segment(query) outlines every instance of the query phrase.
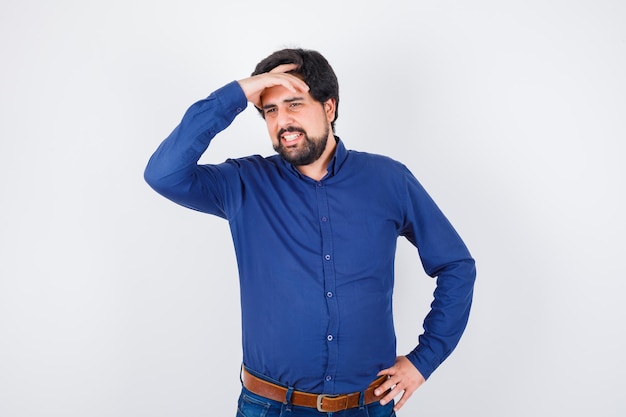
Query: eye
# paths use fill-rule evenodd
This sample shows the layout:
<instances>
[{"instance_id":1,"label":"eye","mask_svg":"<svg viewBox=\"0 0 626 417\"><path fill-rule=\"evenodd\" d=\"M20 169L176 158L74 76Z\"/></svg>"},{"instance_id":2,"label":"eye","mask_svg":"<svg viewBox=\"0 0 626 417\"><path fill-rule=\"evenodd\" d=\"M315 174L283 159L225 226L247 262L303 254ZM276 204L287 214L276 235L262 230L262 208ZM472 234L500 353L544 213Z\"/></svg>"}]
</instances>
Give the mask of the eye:
<instances>
[{"instance_id":1,"label":"eye","mask_svg":"<svg viewBox=\"0 0 626 417\"><path fill-rule=\"evenodd\" d=\"M290 103L290 109L295 109L301 106L303 104L299 102L294 102Z\"/></svg>"},{"instance_id":2,"label":"eye","mask_svg":"<svg viewBox=\"0 0 626 417\"><path fill-rule=\"evenodd\" d=\"M269 115L276 112L276 108L274 107L270 108L268 108L264 110L264 114L267 115Z\"/></svg>"}]
</instances>

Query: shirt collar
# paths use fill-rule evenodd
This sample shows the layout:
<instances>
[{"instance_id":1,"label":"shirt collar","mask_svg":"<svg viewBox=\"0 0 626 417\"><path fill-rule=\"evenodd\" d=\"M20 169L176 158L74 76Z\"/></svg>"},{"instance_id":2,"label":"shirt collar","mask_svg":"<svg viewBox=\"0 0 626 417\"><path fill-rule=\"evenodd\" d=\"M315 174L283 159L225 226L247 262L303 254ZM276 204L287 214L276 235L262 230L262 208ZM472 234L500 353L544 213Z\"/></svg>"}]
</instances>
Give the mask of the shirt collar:
<instances>
[{"instance_id":1,"label":"shirt collar","mask_svg":"<svg viewBox=\"0 0 626 417\"><path fill-rule=\"evenodd\" d=\"M338 172L341 167L347 156L347 151L343 143L338 136L334 136L337 142L337 144L334 155L330 162L329 162L327 178L333 176L338 173Z\"/></svg>"}]
</instances>

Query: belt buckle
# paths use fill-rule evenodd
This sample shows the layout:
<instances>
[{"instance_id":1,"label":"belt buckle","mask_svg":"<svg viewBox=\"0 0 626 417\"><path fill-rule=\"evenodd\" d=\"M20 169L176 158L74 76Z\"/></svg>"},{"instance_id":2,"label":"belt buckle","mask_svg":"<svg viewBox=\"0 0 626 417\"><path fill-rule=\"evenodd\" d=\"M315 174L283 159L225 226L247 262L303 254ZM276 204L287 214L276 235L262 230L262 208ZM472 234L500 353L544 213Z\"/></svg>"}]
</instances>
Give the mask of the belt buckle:
<instances>
[{"instance_id":1,"label":"belt buckle","mask_svg":"<svg viewBox=\"0 0 626 417\"><path fill-rule=\"evenodd\" d=\"M320 412L329 412L322 408L322 403L324 398L327 397L332 398L337 396L326 394L319 394L317 397L317 410Z\"/></svg>"}]
</instances>

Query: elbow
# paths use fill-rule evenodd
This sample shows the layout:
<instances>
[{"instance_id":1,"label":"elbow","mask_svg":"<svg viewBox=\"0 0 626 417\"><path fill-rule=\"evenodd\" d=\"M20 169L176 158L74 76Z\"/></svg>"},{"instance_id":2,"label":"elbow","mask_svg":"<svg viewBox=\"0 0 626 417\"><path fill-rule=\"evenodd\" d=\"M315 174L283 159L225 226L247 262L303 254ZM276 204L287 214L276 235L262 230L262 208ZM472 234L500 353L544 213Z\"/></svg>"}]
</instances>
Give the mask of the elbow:
<instances>
[{"instance_id":1,"label":"elbow","mask_svg":"<svg viewBox=\"0 0 626 417\"><path fill-rule=\"evenodd\" d=\"M157 166L151 160L144 170L143 177L145 182L154 190L160 194L163 194L167 192L168 185L166 181L167 177L162 170L159 170Z\"/></svg>"},{"instance_id":2,"label":"elbow","mask_svg":"<svg viewBox=\"0 0 626 417\"><path fill-rule=\"evenodd\" d=\"M152 165L149 163L148 164L144 170L143 177L145 182L153 188L158 188L158 185L160 181L160 177L157 172L157 171L153 169Z\"/></svg>"},{"instance_id":3,"label":"elbow","mask_svg":"<svg viewBox=\"0 0 626 417\"><path fill-rule=\"evenodd\" d=\"M143 175L144 181L149 185L154 188L154 185L158 184L159 180L159 177L155 171L152 167L150 163L149 163L144 170Z\"/></svg>"}]
</instances>

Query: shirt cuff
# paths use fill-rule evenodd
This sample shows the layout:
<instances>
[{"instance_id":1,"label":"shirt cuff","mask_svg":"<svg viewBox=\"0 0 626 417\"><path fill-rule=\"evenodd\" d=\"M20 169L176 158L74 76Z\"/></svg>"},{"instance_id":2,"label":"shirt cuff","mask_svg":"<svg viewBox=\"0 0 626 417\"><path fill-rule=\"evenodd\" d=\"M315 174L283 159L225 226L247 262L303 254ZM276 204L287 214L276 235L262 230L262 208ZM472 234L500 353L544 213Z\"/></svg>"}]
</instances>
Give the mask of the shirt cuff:
<instances>
[{"instance_id":1,"label":"shirt cuff","mask_svg":"<svg viewBox=\"0 0 626 417\"><path fill-rule=\"evenodd\" d=\"M246 109L248 102L246 97L242 89L237 81L232 81L214 92L214 94L226 111L230 113L231 112L237 114Z\"/></svg>"},{"instance_id":2,"label":"shirt cuff","mask_svg":"<svg viewBox=\"0 0 626 417\"><path fill-rule=\"evenodd\" d=\"M418 345L415 349L406 356L409 360L418 370L425 379L428 379L438 366L440 365L441 361L429 354L429 353L422 345Z\"/></svg>"}]
</instances>

